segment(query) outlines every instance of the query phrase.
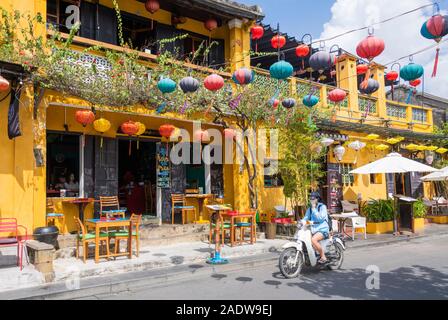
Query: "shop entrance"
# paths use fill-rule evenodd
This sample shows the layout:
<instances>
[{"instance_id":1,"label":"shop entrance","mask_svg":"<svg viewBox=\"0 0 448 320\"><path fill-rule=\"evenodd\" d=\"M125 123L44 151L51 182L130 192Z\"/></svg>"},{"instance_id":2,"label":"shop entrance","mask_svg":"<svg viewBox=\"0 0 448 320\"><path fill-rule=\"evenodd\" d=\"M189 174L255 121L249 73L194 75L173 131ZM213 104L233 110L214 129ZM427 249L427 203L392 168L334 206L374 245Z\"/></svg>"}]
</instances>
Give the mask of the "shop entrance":
<instances>
[{"instance_id":1,"label":"shop entrance","mask_svg":"<svg viewBox=\"0 0 448 320\"><path fill-rule=\"evenodd\" d=\"M142 140L138 142L135 140L119 139L118 148L118 180L120 205L127 208L129 214L140 214L156 216L157 201L156 198L156 141Z\"/></svg>"}]
</instances>

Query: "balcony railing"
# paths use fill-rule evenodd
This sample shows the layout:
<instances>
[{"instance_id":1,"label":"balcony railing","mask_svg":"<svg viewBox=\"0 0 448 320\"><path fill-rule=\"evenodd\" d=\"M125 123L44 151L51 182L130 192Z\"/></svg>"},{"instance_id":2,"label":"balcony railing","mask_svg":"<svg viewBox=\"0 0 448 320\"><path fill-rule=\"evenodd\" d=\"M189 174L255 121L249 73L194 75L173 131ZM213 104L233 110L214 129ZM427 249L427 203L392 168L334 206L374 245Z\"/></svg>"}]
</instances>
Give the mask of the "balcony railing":
<instances>
[{"instance_id":1,"label":"balcony railing","mask_svg":"<svg viewBox=\"0 0 448 320\"><path fill-rule=\"evenodd\" d=\"M402 119L407 119L407 107L396 104L389 101L388 101L386 105L386 113L388 117L390 117Z\"/></svg>"},{"instance_id":2,"label":"balcony railing","mask_svg":"<svg viewBox=\"0 0 448 320\"><path fill-rule=\"evenodd\" d=\"M358 110L363 113L365 113L369 115L376 115L378 112L378 103L377 99L367 96L363 95L359 95L358 100Z\"/></svg>"}]
</instances>

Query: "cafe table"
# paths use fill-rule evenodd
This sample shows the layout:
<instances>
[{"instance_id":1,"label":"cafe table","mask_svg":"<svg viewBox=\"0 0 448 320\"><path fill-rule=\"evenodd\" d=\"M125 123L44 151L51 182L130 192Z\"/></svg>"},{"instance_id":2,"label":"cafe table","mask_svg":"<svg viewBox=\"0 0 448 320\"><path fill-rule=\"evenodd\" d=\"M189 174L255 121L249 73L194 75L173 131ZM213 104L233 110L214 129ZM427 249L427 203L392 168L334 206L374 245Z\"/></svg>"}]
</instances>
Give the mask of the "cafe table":
<instances>
[{"instance_id":1,"label":"cafe table","mask_svg":"<svg viewBox=\"0 0 448 320\"><path fill-rule=\"evenodd\" d=\"M221 218L223 221L225 217L226 218L230 220L231 230L231 247L233 247L235 242L235 223L237 219L249 219L251 222L250 239L251 237L250 243L253 244L256 237L255 234L256 214L255 212L251 213L242 213L234 214L227 211L221 213Z\"/></svg>"},{"instance_id":2,"label":"cafe table","mask_svg":"<svg viewBox=\"0 0 448 320\"><path fill-rule=\"evenodd\" d=\"M186 196L185 194L185 198L190 199L196 199L198 202L199 218L200 219L195 221L196 224L208 224L209 222L208 220L204 220L203 217L203 210L205 198L206 199L214 198L212 197L215 195L211 194L187 194Z\"/></svg>"},{"instance_id":3,"label":"cafe table","mask_svg":"<svg viewBox=\"0 0 448 320\"><path fill-rule=\"evenodd\" d=\"M96 201L92 198L78 198L74 199L64 200L63 203L66 203L78 205L79 214L79 218L84 224L84 212L87 205L91 203L93 203Z\"/></svg>"},{"instance_id":4,"label":"cafe table","mask_svg":"<svg viewBox=\"0 0 448 320\"><path fill-rule=\"evenodd\" d=\"M345 233L344 228L345 224L347 220L359 216L356 212L352 212L350 213L332 214L331 215L332 218L338 221L338 231L342 234L344 234L351 239L351 237Z\"/></svg>"},{"instance_id":5,"label":"cafe table","mask_svg":"<svg viewBox=\"0 0 448 320\"><path fill-rule=\"evenodd\" d=\"M98 263L100 258L106 258L120 256L125 256L127 255L129 259L132 259L132 222L130 219L116 218L101 218L99 219L88 219L86 225L90 227L95 230L95 263ZM108 255L104 255L100 256L99 252L100 240L99 236L102 229L119 228L124 227L128 228L128 251L123 253L111 253Z\"/></svg>"}]
</instances>

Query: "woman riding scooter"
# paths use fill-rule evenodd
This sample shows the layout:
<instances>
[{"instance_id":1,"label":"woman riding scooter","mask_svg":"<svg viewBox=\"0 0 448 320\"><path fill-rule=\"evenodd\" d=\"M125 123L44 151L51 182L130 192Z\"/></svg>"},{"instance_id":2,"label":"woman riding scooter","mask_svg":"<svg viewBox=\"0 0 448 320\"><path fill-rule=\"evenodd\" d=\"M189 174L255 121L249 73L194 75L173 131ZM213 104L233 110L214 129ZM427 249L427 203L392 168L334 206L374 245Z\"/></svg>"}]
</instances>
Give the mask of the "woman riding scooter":
<instances>
[{"instance_id":1,"label":"woman riding scooter","mask_svg":"<svg viewBox=\"0 0 448 320\"><path fill-rule=\"evenodd\" d=\"M324 251L320 243L320 241L324 240L329 238L329 234L330 230L329 225L327 209L326 205L322 203L321 199L320 194L316 192L311 192L310 198L311 206L307 210L304 219L301 220L302 224L306 224L309 220L312 224L311 228L312 236L312 245L315 250L319 253L320 257L319 263L323 264L327 263L327 259L325 255Z\"/></svg>"}]
</instances>

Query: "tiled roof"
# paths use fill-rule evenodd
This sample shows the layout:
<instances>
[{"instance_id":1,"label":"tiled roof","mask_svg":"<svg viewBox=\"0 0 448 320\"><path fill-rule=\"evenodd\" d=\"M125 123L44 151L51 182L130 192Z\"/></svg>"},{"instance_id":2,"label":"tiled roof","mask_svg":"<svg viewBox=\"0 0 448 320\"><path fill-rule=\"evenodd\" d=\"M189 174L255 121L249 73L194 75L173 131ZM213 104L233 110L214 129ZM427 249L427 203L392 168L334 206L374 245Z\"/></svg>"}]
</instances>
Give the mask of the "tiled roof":
<instances>
[{"instance_id":1,"label":"tiled roof","mask_svg":"<svg viewBox=\"0 0 448 320\"><path fill-rule=\"evenodd\" d=\"M227 0L194 0L194 2L200 3L207 6L214 7L219 10L224 11L228 13L233 13L242 17L252 19L260 19L264 17L264 14L262 10L259 5L249 6L235 1Z\"/></svg>"}]
</instances>

